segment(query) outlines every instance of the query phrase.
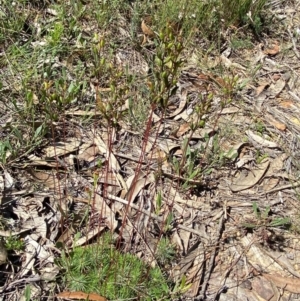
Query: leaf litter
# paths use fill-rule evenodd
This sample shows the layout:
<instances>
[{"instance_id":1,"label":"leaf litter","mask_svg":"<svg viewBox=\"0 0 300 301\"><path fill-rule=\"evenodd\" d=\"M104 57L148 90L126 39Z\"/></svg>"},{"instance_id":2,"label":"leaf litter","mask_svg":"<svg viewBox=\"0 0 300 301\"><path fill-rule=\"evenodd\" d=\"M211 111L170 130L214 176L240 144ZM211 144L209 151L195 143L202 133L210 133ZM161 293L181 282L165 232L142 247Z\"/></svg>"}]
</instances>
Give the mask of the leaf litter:
<instances>
[{"instance_id":1,"label":"leaf litter","mask_svg":"<svg viewBox=\"0 0 300 301\"><path fill-rule=\"evenodd\" d=\"M203 145L208 147L213 164L198 162L199 167L207 168L207 175L189 179L175 172L168 160L172 155L180 159L184 154L181 147L184 139L189 137L195 102L189 101L198 93L218 92L227 85L222 78L195 68L183 70L178 85L180 89L169 113L162 122L171 125L169 131L161 130L160 136L151 135L147 142L147 154L143 157L142 138L137 139L125 127L123 134L108 133L104 130L84 133L82 137L59 141L42 149L40 153L29 155L28 161L15 166L21 171L17 174L4 169L1 178L2 206L18 218L11 231L0 232L0 236L21 235L26 247L20 256L18 272L13 272L7 261L6 252L0 253L2 267L13 276L2 282L1 293L5 293L22 282L54 280L59 272L54 259L59 252L56 247L56 241L68 247L85 245L108 229L113 232L119 229L120 219L126 221L124 228L125 249L135 253L152 264L155 258L153 253L170 214L174 217L168 225L171 237L181 252L170 271L171 280L180 282L185 276L188 288L183 297L204 300L282 300L296 298L295 294L299 294L299 269L297 263L300 255L297 245L300 240L279 221L285 217L295 216L296 193L299 183L294 176L296 167L292 164L299 159L299 132L298 75L294 60L289 57L285 58L278 42L270 41L270 46L260 50L257 57L243 57L249 62L259 60L262 66L255 76L255 82L241 90L239 96L245 102L235 107L228 106L220 111L219 100L215 96L210 118L205 127L192 135L188 145L196 152ZM148 66L139 53L120 50L117 59L121 66L131 66L130 72L144 74L148 72ZM82 214L86 209L91 224L87 230L79 227L75 231L68 220L63 221L65 231L61 231L61 223L70 211ZM248 71L230 54L214 61L242 76ZM106 300L101 295L78 292L60 292L56 297L77 299ZM145 36L144 43L156 33L143 21L140 28ZM249 111L260 119L261 129L247 121ZM267 216L256 215L252 205L255 200L261 212L267 212ZM242 226L248 217L255 227L250 231ZM163 204L154 204L158 189L162 194ZM13 194L20 191L15 180L23 182L25 190L22 194ZM180 189L181 184L192 184L193 189ZM75 241L74 234L81 230L82 237ZM72 116L85 115L84 111L76 110ZM156 183L157 174L161 174L163 181ZM171 120L176 121L178 127L173 130ZM51 285L46 285L44 289L51 291ZM275 221L282 227L272 227ZM218 134L218 145L213 144ZM288 72L292 73L290 77L282 75ZM227 164L221 164L225 156ZM231 148L235 155L229 156ZM160 116L155 122L161 122Z\"/></svg>"}]
</instances>

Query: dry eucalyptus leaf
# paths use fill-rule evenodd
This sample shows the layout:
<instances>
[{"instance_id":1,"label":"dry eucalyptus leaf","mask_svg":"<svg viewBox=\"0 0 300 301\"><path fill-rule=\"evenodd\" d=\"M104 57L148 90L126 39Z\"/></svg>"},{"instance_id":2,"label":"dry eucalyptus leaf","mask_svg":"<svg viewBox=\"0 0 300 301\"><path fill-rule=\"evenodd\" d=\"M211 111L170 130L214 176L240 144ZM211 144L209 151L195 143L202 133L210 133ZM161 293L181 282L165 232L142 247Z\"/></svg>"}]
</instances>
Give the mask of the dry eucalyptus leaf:
<instances>
[{"instance_id":1,"label":"dry eucalyptus leaf","mask_svg":"<svg viewBox=\"0 0 300 301\"><path fill-rule=\"evenodd\" d=\"M0 191L2 192L4 189L5 185L4 184L4 180L2 176L0 174Z\"/></svg>"},{"instance_id":2,"label":"dry eucalyptus leaf","mask_svg":"<svg viewBox=\"0 0 300 301\"><path fill-rule=\"evenodd\" d=\"M57 240L56 242L59 242L65 244L63 245L68 245L69 241L73 238L72 237L76 232L72 226L69 227L64 230L64 231Z\"/></svg>"},{"instance_id":3,"label":"dry eucalyptus leaf","mask_svg":"<svg viewBox=\"0 0 300 301\"><path fill-rule=\"evenodd\" d=\"M273 73L272 80L276 81L281 78L281 75L278 73L274 74Z\"/></svg>"},{"instance_id":4,"label":"dry eucalyptus leaf","mask_svg":"<svg viewBox=\"0 0 300 301\"><path fill-rule=\"evenodd\" d=\"M182 123L176 133L176 137L178 138L185 134L187 132L191 129L190 123L183 123L183 125Z\"/></svg>"},{"instance_id":5,"label":"dry eucalyptus leaf","mask_svg":"<svg viewBox=\"0 0 300 301\"><path fill-rule=\"evenodd\" d=\"M4 184L6 189L11 189L14 185L14 180L13 178L8 171L4 170L4 174L5 184Z\"/></svg>"},{"instance_id":6,"label":"dry eucalyptus leaf","mask_svg":"<svg viewBox=\"0 0 300 301\"><path fill-rule=\"evenodd\" d=\"M89 162L93 160L94 160L96 155L99 154L99 150L97 146L90 146L78 153L80 154L77 157L78 160L83 160Z\"/></svg>"},{"instance_id":7,"label":"dry eucalyptus leaf","mask_svg":"<svg viewBox=\"0 0 300 301\"><path fill-rule=\"evenodd\" d=\"M66 140L68 141L62 142L62 141L54 143L54 144L44 149L45 153L46 153L46 157L50 158L65 155L74 151L78 150L78 149L81 144L81 140L77 139L78 138L75 138L71 139Z\"/></svg>"},{"instance_id":8,"label":"dry eucalyptus leaf","mask_svg":"<svg viewBox=\"0 0 300 301\"><path fill-rule=\"evenodd\" d=\"M147 177L139 179L135 182L133 182L128 191L126 195L126 199L130 201L133 201L140 192L144 188L151 183L152 183L156 180L152 172L151 174L148 174Z\"/></svg>"},{"instance_id":9,"label":"dry eucalyptus leaf","mask_svg":"<svg viewBox=\"0 0 300 301\"><path fill-rule=\"evenodd\" d=\"M47 224L45 221L45 217L43 216L34 216L34 214L32 214L29 218L22 223L22 227L24 231L27 230L27 231L32 230L34 229L36 233L43 238L46 238L47 236Z\"/></svg>"},{"instance_id":10,"label":"dry eucalyptus leaf","mask_svg":"<svg viewBox=\"0 0 300 301\"><path fill-rule=\"evenodd\" d=\"M175 281L179 281L182 279L183 275L186 275L189 270L193 265L193 264L197 257L200 257L196 260L201 263L205 262L204 261L204 253L202 249L200 248L196 248L190 252L184 257L181 259L177 265L173 267L172 272L171 270L172 277ZM203 265L199 263L198 267L198 271L202 270Z\"/></svg>"},{"instance_id":11,"label":"dry eucalyptus leaf","mask_svg":"<svg viewBox=\"0 0 300 301\"><path fill-rule=\"evenodd\" d=\"M288 155L284 153L284 154L278 156L273 160L272 160L269 168L265 176L268 177L273 177L279 174L283 170L284 166L284 162L288 157Z\"/></svg>"},{"instance_id":12,"label":"dry eucalyptus leaf","mask_svg":"<svg viewBox=\"0 0 300 301\"><path fill-rule=\"evenodd\" d=\"M4 230L0 230L0 236L4 237L8 237L15 236L19 235L29 230L25 229L25 231L23 228L22 230L17 232Z\"/></svg>"},{"instance_id":13,"label":"dry eucalyptus leaf","mask_svg":"<svg viewBox=\"0 0 300 301\"><path fill-rule=\"evenodd\" d=\"M241 111L241 109L237 107L227 107L229 108L225 108L219 111L218 110L218 114L224 115L229 114L233 114L237 113Z\"/></svg>"},{"instance_id":14,"label":"dry eucalyptus leaf","mask_svg":"<svg viewBox=\"0 0 300 301\"><path fill-rule=\"evenodd\" d=\"M28 156L28 158L31 162L30 163L26 163L26 167L29 166L35 166L52 167L56 167L60 165L60 161L58 160L52 160L52 162L49 162L38 157L33 154L32 154Z\"/></svg>"},{"instance_id":15,"label":"dry eucalyptus leaf","mask_svg":"<svg viewBox=\"0 0 300 301\"><path fill-rule=\"evenodd\" d=\"M143 38L143 39L141 43L142 46L146 44L147 42L147 37L144 33Z\"/></svg>"},{"instance_id":16,"label":"dry eucalyptus leaf","mask_svg":"<svg viewBox=\"0 0 300 301\"><path fill-rule=\"evenodd\" d=\"M262 137L253 133L251 130L247 130L246 133L248 135L249 139L257 143L258 144L263 147L274 148L279 148L278 144L265 139Z\"/></svg>"},{"instance_id":17,"label":"dry eucalyptus leaf","mask_svg":"<svg viewBox=\"0 0 300 301\"><path fill-rule=\"evenodd\" d=\"M94 135L95 143L97 147L101 153L105 154L107 161L108 159L110 170L111 170L115 173L116 177L117 180L120 186L121 187L127 191L128 189L124 179L120 172L121 168L119 163L116 157L112 152L113 151L109 150L107 145L99 134L95 132Z\"/></svg>"},{"instance_id":18,"label":"dry eucalyptus leaf","mask_svg":"<svg viewBox=\"0 0 300 301\"><path fill-rule=\"evenodd\" d=\"M146 35L150 37L153 37L154 35L154 33L152 29L148 26L146 24L144 20L142 20L141 26L142 32Z\"/></svg>"},{"instance_id":19,"label":"dry eucalyptus leaf","mask_svg":"<svg viewBox=\"0 0 300 301\"><path fill-rule=\"evenodd\" d=\"M32 254L41 261L45 263L54 263L54 255L47 250L46 248L36 241L30 236L29 235L25 238L26 246L30 245L31 246L31 250L34 249L34 253L30 253Z\"/></svg>"},{"instance_id":20,"label":"dry eucalyptus leaf","mask_svg":"<svg viewBox=\"0 0 300 301\"><path fill-rule=\"evenodd\" d=\"M262 275L267 279L273 283L278 287L293 293L298 294L300 293L300 279L298 278L294 278L284 277L278 274L269 274L263 273Z\"/></svg>"},{"instance_id":21,"label":"dry eucalyptus leaf","mask_svg":"<svg viewBox=\"0 0 300 301\"><path fill-rule=\"evenodd\" d=\"M272 83L269 88L268 91L269 98L270 97L277 97L281 92L285 86L286 85L286 81L282 79L278 79L280 80L277 80L274 84Z\"/></svg>"},{"instance_id":22,"label":"dry eucalyptus leaf","mask_svg":"<svg viewBox=\"0 0 300 301\"><path fill-rule=\"evenodd\" d=\"M271 124L279 130L281 131L285 131L287 127L285 124L277 121L270 121L270 125Z\"/></svg>"},{"instance_id":23,"label":"dry eucalyptus leaf","mask_svg":"<svg viewBox=\"0 0 300 301\"><path fill-rule=\"evenodd\" d=\"M266 192L270 191L272 189L277 186L277 185L279 182L279 178L266 178L265 180L264 178L263 186L263 190Z\"/></svg>"},{"instance_id":24,"label":"dry eucalyptus leaf","mask_svg":"<svg viewBox=\"0 0 300 301\"><path fill-rule=\"evenodd\" d=\"M75 241L74 242L72 246L72 247L76 247L84 245L86 245L87 242L97 236L98 238L102 232L107 228L105 226L101 227L102 226L97 226L96 229L92 229L87 232L84 236ZM114 225L113 227L115 227ZM113 229L112 230L113 232Z\"/></svg>"},{"instance_id":25,"label":"dry eucalyptus leaf","mask_svg":"<svg viewBox=\"0 0 300 301\"><path fill-rule=\"evenodd\" d=\"M267 280L262 277L255 277L252 282L252 289L264 300L272 300L270 299L274 296L274 292L271 285Z\"/></svg>"},{"instance_id":26,"label":"dry eucalyptus leaf","mask_svg":"<svg viewBox=\"0 0 300 301\"><path fill-rule=\"evenodd\" d=\"M49 173L42 171L37 171L30 169L26 170L32 175L35 181L46 186L47 187L51 189L58 189L61 184L65 185L66 181L65 183L64 179L58 179L58 177L53 173Z\"/></svg>"},{"instance_id":27,"label":"dry eucalyptus leaf","mask_svg":"<svg viewBox=\"0 0 300 301\"><path fill-rule=\"evenodd\" d=\"M269 85L269 83L264 83L262 84L258 87L256 89L256 97L258 97Z\"/></svg>"},{"instance_id":28,"label":"dry eucalyptus leaf","mask_svg":"<svg viewBox=\"0 0 300 301\"><path fill-rule=\"evenodd\" d=\"M108 226L112 232L117 228L118 224L118 222L115 217L115 213L112 210L106 203L104 199L98 194L95 194L95 196L93 200L93 206L97 211L97 212L101 213L101 215L105 222Z\"/></svg>"},{"instance_id":29,"label":"dry eucalyptus leaf","mask_svg":"<svg viewBox=\"0 0 300 301\"><path fill-rule=\"evenodd\" d=\"M249 235L245 236L240 240L241 244L241 252L246 255L247 260L253 267L259 271L263 270L264 271L278 273L282 273L283 269L282 267L269 256L263 251L263 247L255 241L255 239L252 234L247 234Z\"/></svg>"},{"instance_id":30,"label":"dry eucalyptus leaf","mask_svg":"<svg viewBox=\"0 0 300 301\"><path fill-rule=\"evenodd\" d=\"M265 54L271 55L275 55L279 53L280 49L279 43L276 41L275 41L273 46L272 48L268 48L265 50L264 51Z\"/></svg>"},{"instance_id":31,"label":"dry eucalyptus leaf","mask_svg":"<svg viewBox=\"0 0 300 301\"><path fill-rule=\"evenodd\" d=\"M141 74L146 75L149 70L149 66L147 62L144 58L142 54L136 51L132 50L133 51L129 50L120 49L116 54L116 59L117 63L127 69L126 73L127 71L131 74Z\"/></svg>"},{"instance_id":32,"label":"dry eucalyptus leaf","mask_svg":"<svg viewBox=\"0 0 300 301\"><path fill-rule=\"evenodd\" d=\"M235 179L230 187L230 189L234 192L236 192L244 190L252 187L257 183L258 183L265 173L268 168L269 164L269 160L265 159L264 161L256 166L250 171L246 172L246 171L241 172L239 176Z\"/></svg>"},{"instance_id":33,"label":"dry eucalyptus leaf","mask_svg":"<svg viewBox=\"0 0 300 301\"><path fill-rule=\"evenodd\" d=\"M233 62L225 56L223 55L220 56L222 62L226 68L230 68L233 67L240 70L245 71L246 71L246 68L240 64Z\"/></svg>"},{"instance_id":34,"label":"dry eucalyptus leaf","mask_svg":"<svg viewBox=\"0 0 300 301\"><path fill-rule=\"evenodd\" d=\"M295 117L291 117L293 118L290 118L291 122L292 122L296 125L300 125L300 119Z\"/></svg>"},{"instance_id":35,"label":"dry eucalyptus leaf","mask_svg":"<svg viewBox=\"0 0 300 301\"><path fill-rule=\"evenodd\" d=\"M244 155L243 157L239 159L239 160L236 164L237 167L240 168L246 164L252 161L255 161L255 158L251 155Z\"/></svg>"},{"instance_id":36,"label":"dry eucalyptus leaf","mask_svg":"<svg viewBox=\"0 0 300 301\"><path fill-rule=\"evenodd\" d=\"M25 242L27 238L28 238L28 242L26 242L25 251L23 257L24 258L25 256L25 260L22 261L22 269L20 273L21 278L22 277L29 273L34 266L35 264L37 251L35 247L31 243L32 239L28 236L25 238Z\"/></svg>"},{"instance_id":37,"label":"dry eucalyptus leaf","mask_svg":"<svg viewBox=\"0 0 300 301\"><path fill-rule=\"evenodd\" d=\"M166 153L157 148L154 148L153 151L148 154L147 157L150 160L154 160L160 163L161 163L168 159L167 158Z\"/></svg>"},{"instance_id":38,"label":"dry eucalyptus leaf","mask_svg":"<svg viewBox=\"0 0 300 301\"><path fill-rule=\"evenodd\" d=\"M178 234L181 239L183 243L184 251L186 252L188 249L190 243L191 233L188 231L183 230L181 229Z\"/></svg>"},{"instance_id":39,"label":"dry eucalyptus leaf","mask_svg":"<svg viewBox=\"0 0 300 301\"><path fill-rule=\"evenodd\" d=\"M186 252L182 243L182 241L177 231L175 231L172 236L171 238L172 244L176 245L179 249L182 252Z\"/></svg>"},{"instance_id":40,"label":"dry eucalyptus leaf","mask_svg":"<svg viewBox=\"0 0 300 301\"><path fill-rule=\"evenodd\" d=\"M193 134L193 139L202 139L206 137L207 136L211 137L213 133L218 131L218 127L211 128L207 127L203 128L197 128ZM182 136L183 139L188 138L189 138L189 134Z\"/></svg>"},{"instance_id":41,"label":"dry eucalyptus leaf","mask_svg":"<svg viewBox=\"0 0 300 301\"><path fill-rule=\"evenodd\" d=\"M106 301L107 299L99 295L94 293L90 293L88 294L80 291L70 292L64 291L66 292L62 292L56 295L56 297L61 298L65 298L75 300L83 300L100 301Z\"/></svg>"},{"instance_id":42,"label":"dry eucalyptus leaf","mask_svg":"<svg viewBox=\"0 0 300 301\"><path fill-rule=\"evenodd\" d=\"M71 109L73 110L71 110L64 112L68 115L77 116L92 116L94 117L99 116L103 113L99 112L98 112L94 110L90 111L80 110L75 109L77 110Z\"/></svg>"},{"instance_id":43,"label":"dry eucalyptus leaf","mask_svg":"<svg viewBox=\"0 0 300 301\"><path fill-rule=\"evenodd\" d=\"M1 238L0 241L0 265L6 263L7 259L7 254L8 256L7 252L4 242Z\"/></svg>"},{"instance_id":44,"label":"dry eucalyptus leaf","mask_svg":"<svg viewBox=\"0 0 300 301\"><path fill-rule=\"evenodd\" d=\"M157 143L161 150L162 150L167 154L169 154L172 150L176 148L180 148L180 145L177 144L172 141L174 140L168 139L163 139L158 137L156 140ZM150 142L154 140L152 137L149 137L149 140Z\"/></svg>"},{"instance_id":45,"label":"dry eucalyptus leaf","mask_svg":"<svg viewBox=\"0 0 300 301\"><path fill-rule=\"evenodd\" d=\"M106 157L109 162L112 169L117 173L119 172L121 168L114 154L109 150L107 145L98 133L96 133L94 134L95 138L95 142L97 147L101 153L106 155Z\"/></svg>"},{"instance_id":46,"label":"dry eucalyptus leaf","mask_svg":"<svg viewBox=\"0 0 300 301\"><path fill-rule=\"evenodd\" d=\"M267 91L264 90L256 99L255 105L256 109L260 112L262 111L263 105L268 96L268 95Z\"/></svg>"},{"instance_id":47,"label":"dry eucalyptus leaf","mask_svg":"<svg viewBox=\"0 0 300 301\"><path fill-rule=\"evenodd\" d=\"M47 266L40 269L39 268L39 272L41 275L41 279L47 281L55 281L57 279L57 275L60 273L60 269L57 265L53 265L51 266Z\"/></svg>"},{"instance_id":48,"label":"dry eucalyptus leaf","mask_svg":"<svg viewBox=\"0 0 300 301\"><path fill-rule=\"evenodd\" d=\"M294 103L292 101L288 100L286 101L281 101L279 104L281 107L289 109L290 108L294 107Z\"/></svg>"},{"instance_id":49,"label":"dry eucalyptus leaf","mask_svg":"<svg viewBox=\"0 0 300 301\"><path fill-rule=\"evenodd\" d=\"M204 259L202 256L197 256L194 261L193 265L189 271L188 272L187 282L192 284L191 285L191 286L187 292L185 292L185 296L193 298L197 296L199 289L202 276L203 265Z\"/></svg>"},{"instance_id":50,"label":"dry eucalyptus leaf","mask_svg":"<svg viewBox=\"0 0 300 301\"><path fill-rule=\"evenodd\" d=\"M168 118L171 118L176 116L181 113L184 109L186 105L187 97L187 92L184 90L185 91L181 92L180 97L181 100L180 101L178 108L168 115Z\"/></svg>"},{"instance_id":51,"label":"dry eucalyptus leaf","mask_svg":"<svg viewBox=\"0 0 300 301\"><path fill-rule=\"evenodd\" d=\"M174 117L175 122L176 121L181 119L185 121L188 121L190 117L191 113L192 115L193 110L189 111L190 110L186 109L184 110L179 114Z\"/></svg>"}]
</instances>

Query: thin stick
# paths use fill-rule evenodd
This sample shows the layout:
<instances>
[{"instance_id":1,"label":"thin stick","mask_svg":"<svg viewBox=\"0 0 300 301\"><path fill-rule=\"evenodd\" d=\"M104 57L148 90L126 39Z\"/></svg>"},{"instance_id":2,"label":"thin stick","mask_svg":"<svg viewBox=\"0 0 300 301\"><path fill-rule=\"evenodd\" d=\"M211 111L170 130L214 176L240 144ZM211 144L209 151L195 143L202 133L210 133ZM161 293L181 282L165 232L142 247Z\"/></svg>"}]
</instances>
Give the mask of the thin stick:
<instances>
[{"instance_id":1,"label":"thin stick","mask_svg":"<svg viewBox=\"0 0 300 301\"><path fill-rule=\"evenodd\" d=\"M259 194L261 195L270 194L268 193L276 192L287 189L291 188L295 188L300 186L300 181L296 182L289 184L277 187L265 192Z\"/></svg>"}]
</instances>

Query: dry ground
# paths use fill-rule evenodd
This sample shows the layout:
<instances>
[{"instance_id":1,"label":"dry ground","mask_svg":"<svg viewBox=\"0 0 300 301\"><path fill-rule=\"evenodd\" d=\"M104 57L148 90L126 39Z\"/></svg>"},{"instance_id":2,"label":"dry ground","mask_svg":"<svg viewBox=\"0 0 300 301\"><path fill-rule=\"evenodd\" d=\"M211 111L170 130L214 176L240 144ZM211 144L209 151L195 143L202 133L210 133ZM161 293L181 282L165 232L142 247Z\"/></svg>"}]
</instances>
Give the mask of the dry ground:
<instances>
[{"instance_id":1,"label":"dry ground","mask_svg":"<svg viewBox=\"0 0 300 301\"><path fill-rule=\"evenodd\" d=\"M182 300L269 300L300 300L299 198L300 96L299 62L300 6L297 2L277 1L270 10L274 17L274 26L258 40L254 37L240 36L238 28L232 27L225 32L219 51L206 51L200 37L183 51L184 63L180 67L176 93L171 96L163 109L147 100L147 84L143 84L152 67L148 62L154 51L155 34L149 24L138 22L140 43L138 48L128 48L124 41L129 38L128 19L120 19L115 34L120 36L108 63L116 65L115 73L91 74L87 86L79 88L83 90L81 101L72 101L52 120L46 121L46 129L41 140L24 149L21 156L13 157L14 149L6 148L0 176L3 224L0 236L18 235L25 241L25 249L7 253L2 247L1 284L0 296L5 300L22 300L25 284L30 286L33 300L54 300L56 294L64 290L56 280L60 272L55 260L61 253L58 242L66 248L94 243L108 229L122 237L122 251L133 253L152 265L159 265L175 283L186 277L186 290L181 295ZM66 68L66 78L73 82L74 68L89 68L89 62L84 61L81 42L78 38L77 52L62 60L57 53L49 64L52 71ZM4 64L6 51L4 45L1 51L3 68L1 98L14 97L20 88L18 75L6 76L15 63ZM16 114L10 113L13 106L1 102L2 112L0 134L3 149L5 140L16 122ZM169 238L177 252L171 263L161 263L156 255L158 241L163 237ZM39 128L48 111L41 108L41 117L35 115L20 122L31 122L35 132L27 133L19 129L19 134L27 141ZM53 87L50 78L42 83L45 93L52 95L58 91L67 91L60 87ZM108 99L115 97L111 115L106 115ZM84 20L87 34L95 26L91 20ZM39 96L32 95L33 105L39 108ZM56 11L47 10L48 18L55 18ZM34 47L44 47L42 38ZM126 76L116 74L125 69ZM46 57L37 64L46 64ZM113 74L115 82L110 81Z\"/></svg>"}]
</instances>

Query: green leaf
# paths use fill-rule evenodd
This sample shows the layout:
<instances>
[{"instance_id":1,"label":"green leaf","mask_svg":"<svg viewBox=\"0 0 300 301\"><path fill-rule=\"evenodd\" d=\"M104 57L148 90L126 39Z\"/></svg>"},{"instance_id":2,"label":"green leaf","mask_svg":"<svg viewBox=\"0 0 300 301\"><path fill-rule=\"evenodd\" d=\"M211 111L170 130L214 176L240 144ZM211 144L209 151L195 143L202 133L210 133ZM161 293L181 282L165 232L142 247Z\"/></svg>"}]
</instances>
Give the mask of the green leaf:
<instances>
[{"instance_id":1,"label":"green leaf","mask_svg":"<svg viewBox=\"0 0 300 301\"><path fill-rule=\"evenodd\" d=\"M24 292L25 299L26 301L30 301L31 299L31 290L29 285L26 285Z\"/></svg>"},{"instance_id":2,"label":"green leaf","mask_svg":"<svg viewBox=\"0 0 300 301\"><path fill-rule=\"evenodd\" d=\"M194 169L194 171L189 175L188 180L192 180L193 179L198 175L199 171L198 169Z\"/></svg>"},{"instance_id":3,"label":"green leaf","mask_svg":"<svg viewBox=\"0 0 300 301\"><path fill-rule=\"evenodd\" d=\"M245 228L249 229L253 229L257 228L257 225L249 223L244 223L241 225Z\"/></svg>"},{"instance_id":4,"label":"green leaf","mask_svg":"<svg viewBox=\"0 0 300 301\"><path fill-rule=\"evenodd\" d=\"M18 138L19 141L23 141L23 136L21 132L16 128L14 128L13 131L14 135Z\"/></svg>"},{"instance_id":5,"label":"green leaf","mask_svg":"<svg viewBox=\"0 0 300 301\"><path fill-rule=\"evenodd\" d=\"M269 224L271 227L275 227L287 225L291 223L290 219L286 217L287 218L277 218L275 219Z\"/></svg>"},{"instance_id":6,"label":"green leaf","mask_svg":"<svg viewBox=\"0 0 300 301\"><path fill-rule=\"evenodd\" d=\"M253 209L254 213L257 218L260 218L260 213L256 202L254 202L252 208L253 206Z\"/></svg>"},{"instance_id":7,"label":"green leaf","mask_svg":"<svg viewBox=\"0 0 300 301\"><path fill-rule=\"evenodd\" d=\"M267 206L262 216L263 219L265 219L269 216L270 210L270 206Z\"/></svg>"},{"instance_id":8,"label":"green leaf","mask_svg":"<svg viewBox=\"0 0 300 301\"><path fill-rule=\"evenodd\" d=\"M43 124L39 126L36 130L34 134L33 140L35 140L39 137L41 133L43 128Z\"/></svg>"},{"instance_id":9,"label":"green leaf","mask_svg":"<svg viewBox=\"0 0 300 301\"><path fill-rule=\"evenodd\" d=\"M159 212L161 208L162 204L162 198L161 191L159 191L156 197L156 200L157 212Z\"/></svg>"},{"instance_id":10,"label":"green leaf","mask_svg":"<svg viewBox=\"0 0 300 301\"><path fill-rule=\"evenodd\" d=\"M166 229L168 230L174 218L173 213L172 212L168 214L166 221Z\"/></svg>"}]
</instances>

